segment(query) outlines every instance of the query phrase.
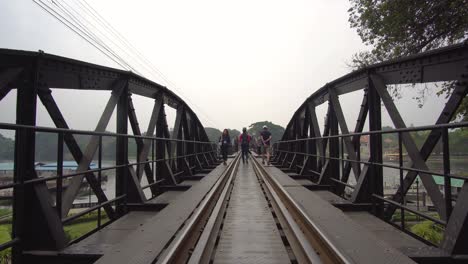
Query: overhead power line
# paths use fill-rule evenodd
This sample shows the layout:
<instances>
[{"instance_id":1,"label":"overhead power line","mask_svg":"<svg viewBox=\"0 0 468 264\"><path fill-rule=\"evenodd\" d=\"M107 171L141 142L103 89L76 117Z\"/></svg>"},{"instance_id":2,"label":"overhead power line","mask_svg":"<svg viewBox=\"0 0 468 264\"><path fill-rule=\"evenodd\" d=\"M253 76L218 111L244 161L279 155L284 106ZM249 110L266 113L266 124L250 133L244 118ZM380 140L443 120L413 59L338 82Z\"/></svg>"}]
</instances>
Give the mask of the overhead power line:
<instances>
[{"instance_id":1,"label":"overhead power line","mask_svg":"<svg viewBox=\"0 0 468 264\"><path fill-rule=\"evenodd\" d=\"M62 1L48 0L34 0L32 1L60 22L102 53L118 65L123 69L131 71L143 76L150 74L149 79L156 79L155 81L162 80L164 85L176 91L182 99L189 103L195 108L197 112L202 114L207 121L216 127L216 123L194 103L190 99L186 98L176 84L165 75L150 61L126 38L119 32L85 0Z\"/></svg>"}]
</instances>

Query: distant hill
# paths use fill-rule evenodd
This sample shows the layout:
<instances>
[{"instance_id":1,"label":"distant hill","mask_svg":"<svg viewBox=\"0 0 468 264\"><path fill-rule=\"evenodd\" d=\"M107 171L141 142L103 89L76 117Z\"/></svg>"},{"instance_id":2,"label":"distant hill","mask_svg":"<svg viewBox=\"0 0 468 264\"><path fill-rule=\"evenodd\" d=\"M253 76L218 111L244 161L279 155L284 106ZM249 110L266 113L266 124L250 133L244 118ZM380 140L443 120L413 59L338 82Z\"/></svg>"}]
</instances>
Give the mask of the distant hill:
<instances>
[{"instance_id":1,"label":"distant hill","mask_svg":"<svg viewBox=\"0 0 468 264\"><path fill-rule=\"evenodd\" d=\"M205 127L205 131L208 137L211 142L218 142L218 140L222 132L218 129L210 127Z\"/></svg>"},{"instance_id":2,"label":"distant hill","mask_svg":"<svg viewBox=\"0 0 468 264\"><path fill-rule=\"evenodd\" d=\"M254 136L258 137L261 130L263 130L263 126L266 125L269 129L272 134L272 142L276 142L276 141L280 140L285 130L282 126L273 123L269 121L262 121L256 122L251 124L248 128L248 133ZM214 142L218 142L220 136L222 132L220 129L209 127L204 127L210 141ZM241 131L234 129L228 129L229 133L232 138L238 137L241 133Z\"/></svg>"},{"instance_id":3,"label":"distant hill","mask_svg":"<svg viewBox=\"0 0 468 264\"><path fill-rule=\"evenodd\" d=\"M249 126L248 131L248 133L252 135L254 137L259 137L260 133L265 125L269 128L268 129L272 135L272 143L281 140L282 137L285 130L286 129L281 126L273 123L269 121L261 121L259 122L253 123Z\"/></svg>"},{"instance_id":4,"label":"distant hill","mask_svg":"<svg viewBox=\"0 0 468 264\"><path fill-rule=\"evenodd\" d=\"M222 131L216 128L209 127L205 127L205 132L206 132L208 137L211 142L218 142L220 135L221 137ZM237 137L240 135L240 131L239 131L235 129L230 129L228 128L229 135L233 138Z\"/></svg>"}]
</instances>

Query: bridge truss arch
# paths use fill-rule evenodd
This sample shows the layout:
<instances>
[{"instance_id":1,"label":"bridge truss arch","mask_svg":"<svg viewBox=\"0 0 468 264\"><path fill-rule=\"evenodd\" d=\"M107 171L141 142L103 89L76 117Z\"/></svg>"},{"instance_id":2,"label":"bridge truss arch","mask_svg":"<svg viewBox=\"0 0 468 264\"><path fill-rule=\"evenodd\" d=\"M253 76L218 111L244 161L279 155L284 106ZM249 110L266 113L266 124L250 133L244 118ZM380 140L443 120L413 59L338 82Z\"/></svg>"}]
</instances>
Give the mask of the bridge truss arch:
<instances>
[{"instance_id":1,"label":"bridge truss arch","mask_svg":"<svg viewBox=\"0 0 468 264\"><path fill-rule=\"evenodd\" d=\"M0 129L14 131L15 137L14 178L12 183L0 186L1 190L12 188L13 218L12 240L0 245L1 249L13 247L13 260L20 262L26 251L63 249L69 242L64 232L64 225L87 213L102 209L111 221L123 216L131 206L136 207L152 206L147 201L157 196L161 188L176 188L183 177L192 177L195 173L212 168L217 164L216 147L210 142L202 124L193 110L182 99L169 89L134 73L40 52L35 52L0 49L0 103L11 90L17 90L16 106L16 124L0 123ZM110 91L111 95L107 102L94 131L71 130L55 99L51 88L96 91ZM57 135L57 174L53 177L39 177L35 168L35 132L49 132ZM135 94L155 101L145 136L139 124L132 97ZM71 215L70 211L84 181L97 198L97 203L81 213ZM107 168L101 167L103 138L113 138L116 142L115 165ZM115 170L115 198L108 197L101 186L101 171ZM36 126L38 103L43 104L57 128L41 127ZM64 147L66 147L77 164L76 172L67 174L63 171ZM176 110L175 124L169 124L165 112L166 106ZM114 111L116 114L116 133L105 132ZM137 147L137 157L129 157L128 142L134 140ZM90 139L84 148L78 145L77 135L86 135ZM56 181L56 194L52 194L45 182ZM99 168L91 168L91 163L98 157ZM151 189L151 198L144 194L144 189ZM148 184L143 187L142 180L144 176ZM64 188L64 182L68 178L70 183ZM169 125L174 126L173 132L169 131ZM86 107L86 102L82 102L82 107ZM104 226L99 223L98 229Z\"/></svg>"},{"instance_id":2,"label":"bridge truss arch","mask_svg":"<svg viewBox=\"0 0 468 264\"><path fill-rule=\"evenodd\" d=\"M280 141L274 145L276 164L295 173L309 178L319 185L329 187L332 192L349 200L356 205L371 205L374 214L389 221L397 209L414 213L444 227L444 238L439 247L450 254L468 254L468 183L465 177L451 174L448 145L448 129L465 128L468 122L451 123L468 90L468 43L461 44L377 64L350 73L327 84L308 97L292 116ZM428 83L434 82L451 82L453 91L438 117L435 125L416 128L408 128L393 101L388 89L389 85ZM439 217L432 217L413 210L406 205L405 197L416 178L420 179L434 205ZM399 139L399 159L402 160L402 150L406 150L411 165L398 164L390 166L383 163L382 136L385 132L397 134ZM363 89L362 102L356 102L356 107L360 109L356 123L353 128L346 122L343 108L339 96ZM444 145L444 169L443 173L429 169L426 162L440 139ZM400 183L398 189L390 194L384 192L383 167L389 167L400 171ZM391 131L382 131L382 104L396 129ZM430 131L429 135L419 149L410 133L415 131ZM328 107L323 130L320 129L316 108L327 103ZM360 148L360 140L362 136L370 137L369 157L362 158ZM466 180L455 198L450 189L450 179ZM445 185L442 191L436 184L433 175L443 176ZM362 132L367 119L369 124L368 132ZM355 184L350 183L351 175L355 175ZM403 221L399 227L406 231Z\"/></svg>"}]
</instances>

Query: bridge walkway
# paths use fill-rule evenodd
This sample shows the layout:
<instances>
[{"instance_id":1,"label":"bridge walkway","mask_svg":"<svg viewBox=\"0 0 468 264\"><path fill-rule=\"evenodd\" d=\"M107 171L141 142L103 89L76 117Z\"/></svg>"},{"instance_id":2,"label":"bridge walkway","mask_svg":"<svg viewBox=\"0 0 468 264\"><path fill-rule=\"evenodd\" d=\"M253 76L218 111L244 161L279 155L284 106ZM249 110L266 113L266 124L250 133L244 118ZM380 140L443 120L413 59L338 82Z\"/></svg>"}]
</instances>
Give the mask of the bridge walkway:
<instances>
[{"instance_id":1,"label":"bridge walkway","mask_svg":"<svg viewBox=\"0 0 468 264\"><path fill-rule=\"evenodd\" d=\"M234 181L234 186L229 201L214 259L214 263L287 263L291 262L282 239L275 220L257 177L254 172L252 165L246 164L240 164L238 172Z\"/></svg>"},{"instance_id":2,"label":"bridge walkway","mask_svg":"<svg viewBox=\"0 0 468 264\"><path fill-rule=\"evenodd\" d=\"M71 259L70 263L262 263L413 263L407 250L401 249L402 241L411 246L422 246L410 239L402 240L405 234L391 232L375 219L367 217L367 212L351 206L341 198L336 196L305 179L295 179L275 166L262 166L256 157L251 158L249 164L241 164L239 157L228 160L228 166L221 165L196 181L190 180L173 190L169 190L148 203L158 207L159 211L132 211L127 215L87 238L70 246L59 254L60 260ZM388 241L389 234L392 239L400 241L399 245ZM83 262L75 262L79 257Z\"/></svg>"}]
</instances>

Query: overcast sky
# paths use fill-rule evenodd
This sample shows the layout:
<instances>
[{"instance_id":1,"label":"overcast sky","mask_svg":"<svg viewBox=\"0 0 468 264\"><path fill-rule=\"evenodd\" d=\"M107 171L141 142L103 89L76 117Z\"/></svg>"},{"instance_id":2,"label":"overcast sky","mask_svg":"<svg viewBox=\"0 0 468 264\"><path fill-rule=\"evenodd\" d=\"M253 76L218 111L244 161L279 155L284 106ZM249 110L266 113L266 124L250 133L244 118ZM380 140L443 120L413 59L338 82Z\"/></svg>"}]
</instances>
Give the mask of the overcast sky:
<instances>
[{"instance_id":1,"label":"overcast sky","mask_svg":"<svg viewBox=\"0 0 468 264\"><path fill-rule=\"evenodd\" d=\"M346 0L289 0L285 1L265 0L245 0L231 1L209 0L134 1L89 0L87 1L171 81L169 88L182 96L198 115L204 125L220 128L226 127L240 129L254 122L268 120L283 126L287 124L293 113L306 98L323 85L349 72L346 63L355 52L366 49L354 29L349 28L347 11L350 5ZM38 50L114 67L119 66L48 14L31 0L0 0L0 48ZM72 128L93 130L110 94L58 90L53 93ZM421 125L433 123L445 100L432 95L427 99L426 108L418 109L414 100L415 92L405 92L405 97L397 102L407 124ZM362 91L343 97L342 102L349 128L353 128L360 105ZM0 122L15 122L15 93L13 92L0 102ZM136 98L137 112L144 131L152 108L152 100ZM42 105L39 109L38 125L53 126ZM151 79L163 84L168 84L161 77L146 75ZM319 107L319 120L323 119L326 107ZM384 111L383 125L391 124ZM112 120L107 130L114 130L116 120ZM67 0L72 6L75 0ZM168 115L173 119L173 110Z\"/></svg>"}]
</instances>

